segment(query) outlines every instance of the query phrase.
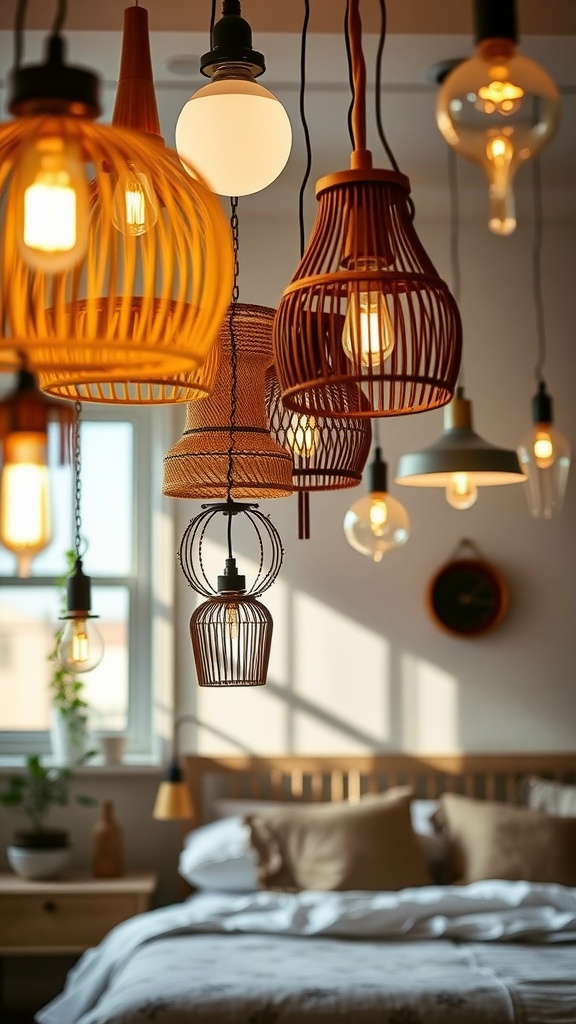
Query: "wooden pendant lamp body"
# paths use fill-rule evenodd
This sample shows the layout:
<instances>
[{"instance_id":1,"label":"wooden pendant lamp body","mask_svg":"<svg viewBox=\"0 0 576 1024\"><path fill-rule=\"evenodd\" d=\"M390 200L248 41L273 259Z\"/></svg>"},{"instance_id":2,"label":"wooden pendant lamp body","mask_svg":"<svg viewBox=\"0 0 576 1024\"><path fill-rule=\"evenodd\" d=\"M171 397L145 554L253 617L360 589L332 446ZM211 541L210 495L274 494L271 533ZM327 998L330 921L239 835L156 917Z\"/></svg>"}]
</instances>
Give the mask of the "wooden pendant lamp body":
<instances>
[{"instance_id":1,"label":"wooden pendant lamp body","mask_svg":"<svg viewBox=\"0 0 576 1024\"><path fill-rule=\"evenodd\" d=\"M228 302L232 279L232 257L229 228L217 199L202 183L186 174L175 152L165 147L160 136L149 53L146 10L135 6L127 11L120 84L114 126L98 125L86 116L75 116L74 104L51 103L44 97L13 110L18 118L0 130L0 204L4 218L0 257L2 276L0 305L8 319L8 329L0 347L23 352L28 368L38 374L40 389L58 397L119 404L184 401L204 395L212 388L216 365L207 362ZM31 139L45 137L69 138L79 146L90 197L89 243L84 259L72 270L54 274L31 270L16 253L17 211L10 195L17 192L18 160ZM157 220L137 238L118 229L112 221L118 187L134 178L134 167L146 174L157 209Z\"/></svg>"},{"instance_id":2,"label":"wooden pendant lamp body","mask_svg":"<svg viewBox=\"0 0 576 1024\"><path fill-rule=\"evenodd\" d=\"M218 337L219 364L213 393L203 401L188 403L183 437L165 454L163 493L172 497L194 499L224 499L228 492L228 470L230 457L231 497L235 500L274 498L286 496L293 492L291 455L271 434L266 418L265 399L265 374L272 358L272 331L275 309L242 303L234 303L229 309ZM236 356L236 383L233 379L231 329L234 333ZM234 387L236 392L233 428L231 424Z\"/></svg>"},{"instance_id":3,"label":"wooden pendant lamp body","mask_svg":"<svg viewBox=\"0 0 576 1024\"><path fill-rule=\"evenodd\" d=\"M362 53L359 0L350 0L348 18L354 97L352 117L354 148L351 157L351 169L326 176L317 183L318 211L310 241L298 267L279 304L274 330L274 356L284 404L294 411L339 417L385 416L424 411L447 404L454 392L461 356L461 326L458 308L445 282L439 276L420 241L411 221L408 200L410 189L409 180L400 173L372 168L372 155L366 148L365 99L365 67ZM363 354L358 343L348 355L343 345L342 316L346 315L349 330L355 338L366 337L368 316L362 317L363 308L382 310L390 336L376 330L372 317L368 343ZM391 336L394 345L387 355Z\"/></svg>"}]
</instances>

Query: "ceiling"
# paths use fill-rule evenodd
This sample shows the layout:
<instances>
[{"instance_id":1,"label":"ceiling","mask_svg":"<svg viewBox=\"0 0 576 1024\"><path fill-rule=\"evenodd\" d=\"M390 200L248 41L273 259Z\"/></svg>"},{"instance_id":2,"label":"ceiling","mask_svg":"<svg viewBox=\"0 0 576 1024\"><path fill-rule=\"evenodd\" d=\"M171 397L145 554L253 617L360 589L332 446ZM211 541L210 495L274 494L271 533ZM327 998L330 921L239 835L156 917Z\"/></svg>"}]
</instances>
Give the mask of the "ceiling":
<instances>
[{"instance_id":1,"label":"ceiling","mask_svg":"<svg viewBox=\"0 0 576 1024\"><path fill-rule=\"evenodd\" d=\"M446 158L448 150L436 127L434 115L436 87L427 80L428 69L442 60L472 54L472 0L388 0L388 35L382 68L382 108L385 131L402 170L409 176L419 217L445 217L448 209ZM576 166L576 132L570 130L576 119L576 0L517 0L522 53L542 63L554 76L563 96L562 126L542 157L547 216L576 217L576 191L573 186ZM305 166L303 136L299 115L300 35L304 1L243 0L242 12L252 26L254 46L266 56L267 70L261 81L283 101L293 124L293 150L285 171L271 188L243 201L244 216L297 215L297 193ZM310 126L313 161L307 208L313 214L313 181L324 174L348 167L350 146L347 129L347 111L350 98L343 32L344 0L311 0L307 61L306 115ZM205 82L198 72L199 55L209 49L210 0L148 0L154 74L161 122L167 145L174 145L174 127L181 108L192 92ZM123 4L116 0L70 0L66 28L69 62L92 66L103 77L103 120L111 118L119 63ZM375 60L380 22L379 0L365 0L359 5L364 25L363 45L367 68L368 141L377 166L389 166L376 132L373 113ZM481 168L459 161L462 217L486 217L486 191ZM36 60L42 52L42 41L58 4L44 0L29 0L24 62ZM0 68L10 68L13 60L13 21L17 0L2 0L0 7ZM519 211L530 210L530 174L520 172L516 189ZM6 91L1 82L0 99L5 117Z\"/></svg>"}]
</instances>

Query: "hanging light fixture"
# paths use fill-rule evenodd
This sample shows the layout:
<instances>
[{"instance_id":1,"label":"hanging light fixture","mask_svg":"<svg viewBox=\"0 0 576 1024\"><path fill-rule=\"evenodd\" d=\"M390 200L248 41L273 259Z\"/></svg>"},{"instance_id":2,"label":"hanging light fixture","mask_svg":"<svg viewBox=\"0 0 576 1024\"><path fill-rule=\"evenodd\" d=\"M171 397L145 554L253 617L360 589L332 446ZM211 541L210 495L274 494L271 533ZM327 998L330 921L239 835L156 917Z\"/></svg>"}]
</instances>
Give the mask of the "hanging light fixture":
<instances>
[{"instance_id":1,"label":"hanging light fixture","mask_svg":"<svg viewBox=\"0 0 576 1024\"><path fill-rule=\"evenodd\" d=\"M383 461L380 445L376 444L374 458L368 469L368 494L354 503L346 513L344 519L344 533L349 544L361 554L372 558L374 562L379 563L385 553L406 543L409 538L409 517L403 505L388 493L387 480L387 463Z\"/></svg>"},{"instance_id":2,"label":"hanging light fixture","mask_svg":"<svg viewBox=\"0 0 576 1024\"><path fill-rule=\"evenodd\" d=\"M195 93L185 105L177 121L175 137L177 151L185 164L198 169L213 191L226 196L240 196L255 193L267 187L278 177L286 164L291 150L292 134L289 118L283 106L274 95L254 80L266 71L264 56L252 48L252 32L249 24L241 15L240 0L223 0L221 19L214 24L215 0L213 0L211 27L211 50L201 57L200 71L212 81Z\"/></svg>"},{"instance_id":3,"label":"hanging light fixture","mask_svg":"<svg viewBox=\"0 0 576 1024\"><path fill-rule=\"evenodd\" d=\"M570 444L564 435L554 426L552 397L548 394L543 375L546 345L544 308L541 273L541 261L543 238L543 211L540 164L538 159L533 162L534 228L533 262L533 288L538 349L538 359L535 370L538 389L532 400L532 429L522 440L518 450L519 463L527 475L526 492L530 513L536 518L549 519L561 513L563 505L571 459Z\"/></svg>"},{"instance_id":4,"label":"hanging light fixture","mask_svg":"<svg viewBox=\"0 0 576 1024\"><path fill-rule=\"evenodd\" d=\"M81 450L80 424L81 404L77 401L75 408L74 464L75 560L74 568L67 582L67 613L61 617L65 622L57 647L57 658L62 667L73 673L84 673L92 670L102 661L103 645L101 637L93 621L97 616L91 612L91 579L84 573L81 555Z\"/></svg>"},{"instance_id":5,"label":"hanging light fixture","mask_svg":"<svg viewBox=\"0 0 576 1024\"><path fill-rule=\"evenodd\" d=\"M18 372L16 387L0 403L0 442L2 449L2 472L0 480L0 543L16 555L19 577L29 577L32 558L47 546L51 538L50 498L48 458L48 424L53 421L59 428L59 455L62 464L70 459L69 437L73 421L73 410L69 405L49 399L39 391L34 375L24 368Z\"/></svg>"},{"instance_id":6,"label":"hanging light fixture","mask_svg":"<svg viewBox=\"0 0 576 1024\"><path fill-rule=\"evenodd\" d=\"M153 134L92 123L99 112L97 78L90 72L66 65L61 28L66 4L62 0L43 65L21 67L23 0L18 1L16 56L9 107L16 119L0 127L0 161L3 167L0 195L2 281L0 303L6 323L0 349L24 352L28 368L38 374L41 389L60 397L107 402L185 400L207 391L200 372L214 342L227 305L232 274L228 228L217 200L201 182L186 175L176 154L165 148ZM187 389L181 373L200 375ZM143 211L146 230L139 234L137 222Z\"/></svg>"},{"instance_id":7,"label":"hanging light fixture","mask_svg":"<svg viewBox=\"0 0 576 1024\"><path fill-rule=\"evenodd\" d=\"M479 486L492 486L524 482L525 478L514 451L498 447L480 437L473 429L472 402L465 397L463 384L459 384L454 399L444 408L444 428L441 437L427 448L400 456L394 482L409 486L445 488L447 501L454 509L465 510L476 503ZM460 301L459 214L457 160L454 151L447 150L450 202L450 252L452 268L453 289L456 301Z\"/></svg>"},{"instance_id":8,"label":"hanging light fixture","mask_svg":"<svg viewBox=\"0 0 576 1024\"><path fill-rule=\"evenodd\" d=\"M558 90L553 80L539 64L517 53L516 0L474 0L475 18L476 54L468 60L446 63L443 67L444 76L437 98L436 117L439 130L449 145L463 156L479 164L485 171L489 184L489 229L497 234L506 236L515 230L516 220L512 181L520 165L540 151L552 138L559 120L560 102Z\"/></svg>"},{"instance_id":9,"label":"hanging light fixture","mask_svg":"<svg viewBox=\"0 0 576 1024\"><path fill-rule=\"evenodd\" d=\"M281 299L276 317L274 340L275 363L285 405L297 412L319 415L375 417L422 411L446 404L453 395L461 354L461 329L457 306L432 264L415 231L411 215L409 180L401 174L387 144L394 171L373 169L371 153L366 149L365 74L358 0L349 0L347 11L351 79L353 84L351 169L330 175L317 182L318 211L312 234L303 257ZM383 16L382 41L385 37L385 20Z\"/></svg>"}]
</instances>

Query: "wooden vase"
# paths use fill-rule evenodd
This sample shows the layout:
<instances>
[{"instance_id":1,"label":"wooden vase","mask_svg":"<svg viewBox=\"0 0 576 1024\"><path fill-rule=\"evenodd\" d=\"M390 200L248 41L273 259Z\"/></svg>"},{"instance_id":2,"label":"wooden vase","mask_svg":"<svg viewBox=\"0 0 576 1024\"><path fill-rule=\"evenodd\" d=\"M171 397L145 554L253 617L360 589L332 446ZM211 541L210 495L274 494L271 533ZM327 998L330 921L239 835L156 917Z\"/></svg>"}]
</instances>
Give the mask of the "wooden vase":
<instances>
[{"instance_id":1,"label":"wooden vase","mask_svg":"<svg viewBox=\"0 0 576 1024\"><path fill-rule=\"evenodd\" d=\"M92 873L94 877L108 878L119 877L124 874L123 853L123 834L122 830L114 818L113 801L106 800L101 803L101 816L93 828L92 841Z\"/></svg>"}]
</instances>

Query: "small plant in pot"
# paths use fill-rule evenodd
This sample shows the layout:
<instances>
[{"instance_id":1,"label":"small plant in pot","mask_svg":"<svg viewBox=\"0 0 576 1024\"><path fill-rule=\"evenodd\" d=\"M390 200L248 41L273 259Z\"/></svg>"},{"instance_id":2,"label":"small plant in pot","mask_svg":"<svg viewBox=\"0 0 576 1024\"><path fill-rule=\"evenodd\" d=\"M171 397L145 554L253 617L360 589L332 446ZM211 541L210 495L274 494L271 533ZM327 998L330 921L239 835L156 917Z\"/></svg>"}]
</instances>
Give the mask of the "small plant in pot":
<instances>
[{"instance_id":1,"label":"small plant in pot","mask_svg":"<svg viewBox=\"0 0 576 1024\"><path fill-rule=\"evenodd\" d=\"M72 774L69 768L43 766L39 756L33 755L26 759L26 774L11 776L4 791L0 792L0 804L25 815L29 822L29 828L15 830L13 844L6 849L10 865L17 874L29 879L42 879L54 877L60 873L68 863L70 856L69 838L66 830L46 828L46 820L52 806L66 806L70 801L69 791ZM85 796L76 796L75 801L84 806L94 806L97 801Z\"/></svg>"}]
</instances>

